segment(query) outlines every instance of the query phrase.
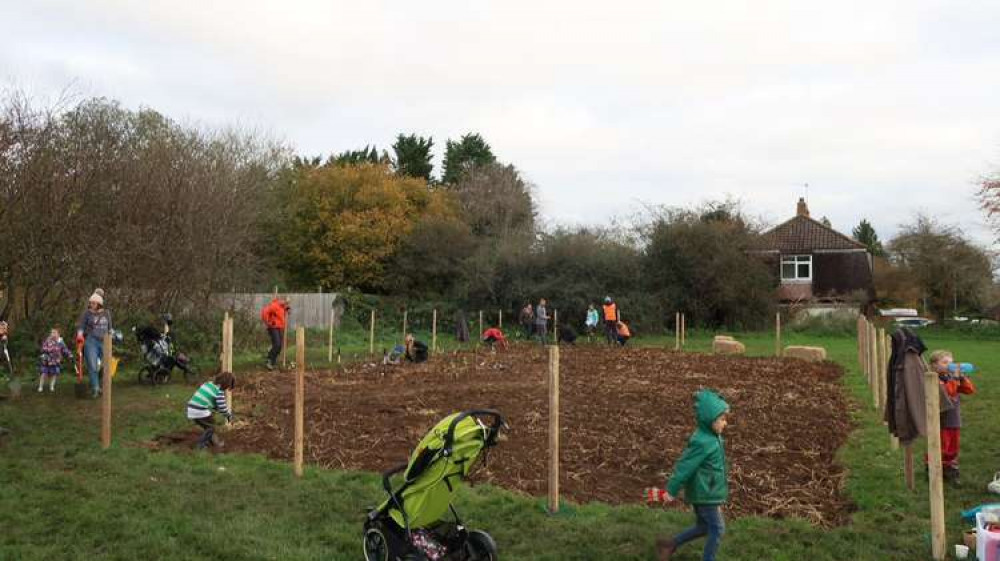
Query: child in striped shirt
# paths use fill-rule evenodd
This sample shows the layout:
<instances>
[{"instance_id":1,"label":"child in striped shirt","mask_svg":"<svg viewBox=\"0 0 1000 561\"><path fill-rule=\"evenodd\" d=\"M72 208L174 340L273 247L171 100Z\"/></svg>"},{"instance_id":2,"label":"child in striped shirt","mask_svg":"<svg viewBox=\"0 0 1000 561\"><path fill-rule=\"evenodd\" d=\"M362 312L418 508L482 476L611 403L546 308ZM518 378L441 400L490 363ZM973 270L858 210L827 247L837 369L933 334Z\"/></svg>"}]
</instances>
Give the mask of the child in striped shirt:
<instances>
[{"instance_id":1,"label":"child in striped shirt","mask_svg":"<svg viewBox=\"0 0 1000 561\"><path fill-rule=\"evenodd\" d=\"M214 422L213 411L218 411L226 417L227 421L232 422L233 415L227 402L225 391L235 388L235 379L233 374L229 372L222 372L215 377L214 381L206 382L199 387L187 404L187 417L205 431L197 442L197 448L201 449L217 444L214 436L215 426Z\"/></svg>"}]
</instances>

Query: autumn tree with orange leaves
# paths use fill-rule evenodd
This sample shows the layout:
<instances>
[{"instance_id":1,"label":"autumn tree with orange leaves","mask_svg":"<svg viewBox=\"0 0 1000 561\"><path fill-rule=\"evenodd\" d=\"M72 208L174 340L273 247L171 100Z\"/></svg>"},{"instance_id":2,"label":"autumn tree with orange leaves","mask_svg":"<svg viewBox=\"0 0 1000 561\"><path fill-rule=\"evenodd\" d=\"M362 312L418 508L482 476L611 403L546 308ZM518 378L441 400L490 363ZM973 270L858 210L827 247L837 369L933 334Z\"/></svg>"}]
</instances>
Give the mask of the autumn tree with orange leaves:
<instances>
[{"instance_id":1,"label":"autumn tree with orange leaves","mask_svg":"<svg viewBox=\"0 0 1000 561\"><path fill-rule=\"evenodd\" d=\"M383 292L393 284L387 276L387 267L417 223L430 219L459 222L457 205L452 194L429 189L425 180L397 175L385 164L335 165L316 166L305 164L289 172L289 178L280 195L283 200L272 223L281 261L280 266L297 284L339 290L350 286L364 291Z\"/></svg>"}]
</instances>

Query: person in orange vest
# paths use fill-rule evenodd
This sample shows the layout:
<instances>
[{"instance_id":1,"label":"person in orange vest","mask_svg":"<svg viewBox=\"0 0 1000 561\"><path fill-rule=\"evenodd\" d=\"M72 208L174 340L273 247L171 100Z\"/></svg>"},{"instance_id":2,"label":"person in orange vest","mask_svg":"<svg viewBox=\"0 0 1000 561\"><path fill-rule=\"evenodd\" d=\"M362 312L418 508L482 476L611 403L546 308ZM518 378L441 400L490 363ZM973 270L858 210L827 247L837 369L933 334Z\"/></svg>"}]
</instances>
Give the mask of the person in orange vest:
<instances>
[{"instance_id":1,"label":"person in orange vest","mask_svg":"<svg viewBox=\"0 0 1000 561\"><path fill-rule=\"evenodd\" d=\"M604 299L603 312L603 317L605 324L605 332L606 340L609 345L615 345L618 341L618 332L617 325L620 320L620 313L616 304L609 295Z\"/></svg>"},{"instance_id":2,"label":"person in orange vest","mask_svg":"<svg viewBox=\"0 0 1000 561\"><path fill-rule=\"evenodd\" d=\"M268 353L266 366L269 371L275 368L277 358L282 351L283 343L283 336L287 323L287 315L291 308L288 302L277 297L275 297L269 304L262 309L260 314L261 320L265 323L271 343L271 348Z\"/></svg>"}]
</instances>

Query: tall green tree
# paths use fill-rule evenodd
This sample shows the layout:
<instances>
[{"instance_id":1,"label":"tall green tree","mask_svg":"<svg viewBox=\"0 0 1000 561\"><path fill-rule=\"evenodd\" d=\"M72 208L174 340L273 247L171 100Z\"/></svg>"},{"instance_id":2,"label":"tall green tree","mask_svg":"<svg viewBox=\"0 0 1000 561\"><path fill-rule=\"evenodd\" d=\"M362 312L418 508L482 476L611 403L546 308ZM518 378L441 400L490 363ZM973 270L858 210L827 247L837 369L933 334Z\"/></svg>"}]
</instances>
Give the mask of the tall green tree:
<instances>
[{"instance_id":1,"label":"tall green tree","mask_svg":"<svg viewBox=\"0 0 1000 561\"><path fill-rule=\"evenodd\" d=\"M477 133L470 133L463 136L456 142L449 139L446 143L446 149L443 164L442 184L452 185L458 182L466 171L474 167L488 165L496 162L496 158L487 142Z\"/></svg>"},{"instance_id":2,"label":"tall green tree","mask_svg":"<svg viewBox=\"0 0 1000 561\"><path fill-rule=\"evenodd\" d=\"M397 174L410 177L421 178L430 183L433 168L432 155L433 140L412 134L408 135L399 134L392 147L395 155L395 169Z\"/></svg>"},{"instance_id":3,"label":"tall green tree","mask_svg":"<svg viewBox=\"0 0 1000 561\"><path fill-rule=\"evenodd\" d=\"M862 219L858 226L853 229L852 234L855 240L865 245L871 255L879 257L884 257L886 253L881 241L879 239L877 234L872 226L866 219Z\"/></svg>"}]
</instances>

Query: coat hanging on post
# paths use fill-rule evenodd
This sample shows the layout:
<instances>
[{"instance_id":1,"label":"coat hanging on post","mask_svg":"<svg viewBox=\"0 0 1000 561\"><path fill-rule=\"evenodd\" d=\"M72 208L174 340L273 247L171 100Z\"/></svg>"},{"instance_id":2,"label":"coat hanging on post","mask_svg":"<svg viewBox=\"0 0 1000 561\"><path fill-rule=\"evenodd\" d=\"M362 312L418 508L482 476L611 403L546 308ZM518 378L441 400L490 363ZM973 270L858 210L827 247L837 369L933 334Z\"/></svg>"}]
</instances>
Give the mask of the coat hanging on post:
<instances>
[{"instance_id":1,"label":"coat hanging on post","mask_svg":"<svg viewBox=\"0 0 1000 561\"><path fill-rule=\"evenodd\" d=\"M918 437L926 435L926 412L924 382L924 374L927 370L927 366L922 357L926 347L921 338L907 328L900 328L891 336L892 346L887 373L887 386L888 390L885 417L890 433L897 437L906 446ZM950 401L942 400L942 412L950 408Z\"/></svg>"}]
</instances>

